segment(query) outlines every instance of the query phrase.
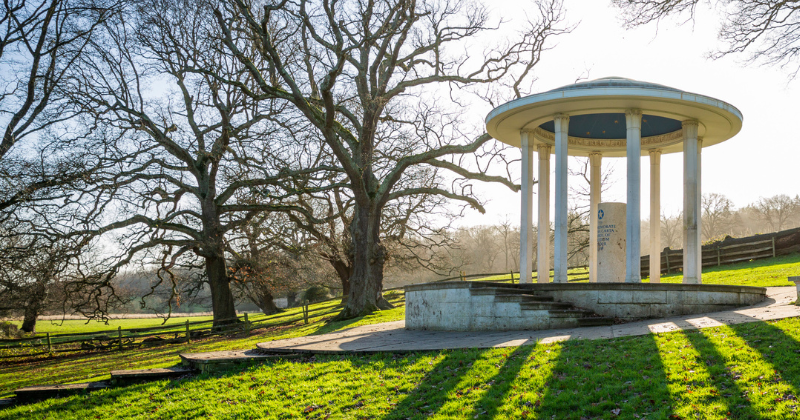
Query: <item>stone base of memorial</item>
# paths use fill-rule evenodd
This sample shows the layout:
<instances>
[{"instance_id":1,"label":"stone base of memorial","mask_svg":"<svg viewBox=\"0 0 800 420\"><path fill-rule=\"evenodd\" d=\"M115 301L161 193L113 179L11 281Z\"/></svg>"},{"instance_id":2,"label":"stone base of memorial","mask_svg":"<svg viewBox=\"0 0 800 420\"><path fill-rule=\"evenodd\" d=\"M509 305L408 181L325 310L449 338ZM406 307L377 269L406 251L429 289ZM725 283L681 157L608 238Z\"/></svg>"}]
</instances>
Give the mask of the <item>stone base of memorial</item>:
<instances>
[{"instance_id":1,"label":"stone base of memorial","mask_svg":"<svg viewBox=\"0 0 800 420\"><path fill-rule=\"evenodd\" d=\"M641 319L716 312L754 305L766 299L766 289L761 287L717 285L626 283L583 283L509 284L461 281L405 286L406 329L457 331L537 330L556 328L569 328L592 324L593 317L605 317L629 321Z\"/></svg>"}]
</instances>

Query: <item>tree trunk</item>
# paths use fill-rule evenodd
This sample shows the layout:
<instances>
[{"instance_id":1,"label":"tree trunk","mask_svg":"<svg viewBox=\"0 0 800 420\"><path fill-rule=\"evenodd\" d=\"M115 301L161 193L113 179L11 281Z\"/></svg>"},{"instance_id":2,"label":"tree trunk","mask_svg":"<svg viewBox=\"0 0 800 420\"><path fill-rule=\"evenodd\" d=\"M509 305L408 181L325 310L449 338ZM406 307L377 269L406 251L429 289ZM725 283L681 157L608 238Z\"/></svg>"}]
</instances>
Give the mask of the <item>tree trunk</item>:
<instances>
[{"instance_id":1,"label":"tree trunk","mask_svg":"<svg viewBox=\"0 0 800 420\"><path fill-rule=\"evenodd\" d=\"M380 210L372 206L368 207L357 205L354 214L350 229L353 248L353 260L352 273L349 283L350 288L346 305L335 319L348 319L369 314L382 309L389 309L393 307L382 295L383 279L383 270L385 262L385 249L380 240Z\"/></svg>"},{"instance_id":2,"label":"tree trunk","mask_svg":"<svg viewBox=\"0 0 800 420\"><path fill-rule=\"evenodd\" d=\"M350 279L353 273L352 264L348 264L347 262L337 258L329 259L330 263L335 270L339 278L342 285L342 295L341 304L346 305L348 301L350 292Z\"/></svg>"},{"instance_id":3,"label":"tree trunk","mask_svg":"<svg viewBox=\"0 0 800 420\"><path fill-rule=\"evenodd\" d=\"M258 301L254 302L261 310L265 315L270 315L275 314L281 312L281 309L276 306L274 302L274 298L270 291L264 289L258 292Z\"/></svg>"},{"instance_id":4,"label":"tree trunk","mask_svg":"<svg viewBox=\"0 0 800 420\"><path fill-rule=\"evenodd\" d=\"M38 316L41 311L43 303L47 296L46 286L41 281L33 284L26 302L24 309L24 317L20 330L26 333L30 333L35 332L35 328Z\"/></svg>"},{"instance_id":5,"label":"tree trunk","mask_svg":"<svg viewBox=\"0 0 800 420\"><path fill-rule=\"evenodd\" d=\"M238 322L233 295L230 288L230 280L224 258L217 256L206 257L206 270L212 299L213 327L217 327Z\"/></svg>"},{"instance_id":6,"label":"tree trunk","mask_svg":"<svg viewBox=\"0 0 800 420\"><path fill-rule=\"evenodd\" d=\"M29 302L29 304L25 307L24 312L24 318L20 330L26 333L30 333L35 332L35 328L39 311L40 304L38 302L34 303Z\"/></svg>"}]
</instances>

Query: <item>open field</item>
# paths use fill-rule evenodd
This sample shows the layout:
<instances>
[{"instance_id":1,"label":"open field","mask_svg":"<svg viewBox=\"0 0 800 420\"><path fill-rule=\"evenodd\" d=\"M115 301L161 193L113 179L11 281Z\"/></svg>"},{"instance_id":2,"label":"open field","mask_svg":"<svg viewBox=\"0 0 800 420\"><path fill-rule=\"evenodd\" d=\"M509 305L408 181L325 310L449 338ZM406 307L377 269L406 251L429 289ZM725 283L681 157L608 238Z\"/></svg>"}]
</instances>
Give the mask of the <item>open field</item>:
<instances>
[{"instance_id":1,"label":"open field","mask_svg":"<svg viewBox=\"0 0 800 420\"><path fill-rule=\"evenodd\" d=\"M269 321L264 328L254 329L249 336L243 332L227 336L219 336L197 340L191 342L138 348L133 350L98 352L89 352L55 356L51 358L43 357L23 359L0 360L0 397L8 396L14 389L31 385L49 383L73 383L108 379L110 370L121 369L130 369L172 366L180 362L179 353L252 348L259 342L315 334L321 334L355 326L400 320L404 318L404 303L401 293L397 298L390 300L397 308L365 317L339 322L326 322L336 313L330 313L337 310L338 302L328 302L310 305L309 325L304 325L301 308L293 308L283 313L267 317L253 317L259 321ZM100 330L108 330L105 324L92 323L82 332L87 332L90 327ZM278 325L291 321L291 325ZM178 322L186 322L183 318ZM145 322L153 322L148 318Z\"/></svg>"},{"instance_id":2,"label":"open field","mask_svg":"<svg viewBox=\"0 0 800 420\"><path fill-rule=\"evenodd\" d=\"M299 360L270 362L260 366L175 381L163 381L102 391L87 396L58 399L1 410L0 419L37 418L270 418L522 418L692 418L797 418L800 384L800 319L788 319L780 321L601 341L577 341L506 349L427 352L407 355L321 356ZM311 305L311 322L304 326L300 307L270 317L252 316L252 320L269 321L267 327L226 337L214 337L193 342L127 350L0 362L0 396L8 396L13 389L34 384L80 382L107 379L110 370L175 366L179 362L178 353L251 348L258 342L336 331L354 326L404 319L402 293L392 294L398 308L350 321L327 323L337 308L337 301ZM786 285L785 276L800 274L800 255L705 270L704 282L765 286ZM53 332L108 330L109 325L71 321L58 328L47 320L39 325ZM121 321L137 327L162 322L158 319L132 320L112 320L111 330ZM185 318L170 321L181 325Z\"/></svg>"},{"instance_id":3,"label":"open field","mask_svg":"<svg viewBox=\"0 0 800 420\"><path fill-rule=\"evenodd\" d=\"M417 419L478 418L511 419L517 418L562 419L597 418L643 419L719 419L796 418L800 385L800 320L789 319L770 323L757 323L684 332L596 341L576 341L501 349L428 352L404 355L340 356L317 356L301 360L269 362L258 366L174 381L161 381L95 392L86 396L57 399L0 410L0 419L41 418L67 419L139 417L161 419L204 418L354 418ZM78 369L93 361L80 359L71 364Z\"/></svg>"},{"instance_id":4,"label":"open field","mask_svg":"<svg viewBox=\"0 0 800 420\"><path fill-rule=\"evenodd\" d=\"M791 286L795 284L788 281L787 276L800 276L800 254L793 254L785 256L768 259L755 260L716 267L704 267L701 280L705 284L718 284L765 287L778 286ZM682 279L681 273L672 273L667 276L662 275L661 281L667 283L680 283Z\"/></svg>"},{"instance_id":5,"label":"open field","mask_svg":"<svg viewBox=\"0 0 800 420\"><path fill-rule=\"evenodd\" d=\"M702 275L703 284L721 284L762 287L783 286L790 286L795 285L786 279L790 276L800 276L800 254L793 254L785 256L767 259L762 259L714 267L704 267ZM574 280L588 276L588 270L584 268L575 268L568 271L569 282L589 282L585 279ZM680 283L682 279L682 273L678 272L667 275L662 274L661 281L665 283ZM508 281L511 275L497 275L476 280L499 281ZM516 283L519 277L518 272L514 277ZM642 282L649 282L649 278L645 277Z\"/></svg>"}]
</instances>

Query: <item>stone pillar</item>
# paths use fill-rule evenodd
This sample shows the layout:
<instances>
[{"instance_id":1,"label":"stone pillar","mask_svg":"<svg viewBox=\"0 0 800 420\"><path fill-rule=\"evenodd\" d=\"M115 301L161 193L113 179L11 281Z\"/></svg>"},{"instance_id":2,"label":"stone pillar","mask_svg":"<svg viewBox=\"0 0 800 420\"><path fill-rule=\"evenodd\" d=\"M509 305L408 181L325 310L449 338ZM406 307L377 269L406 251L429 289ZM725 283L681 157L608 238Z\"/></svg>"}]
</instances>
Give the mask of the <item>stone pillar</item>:
<instances>
[{"instance_id":1,"label":"stone pillar","mask_svg":"<svg viewBox=\"0 0 800 420\"><path fill-rule=\"evenodd\" d=\"M555 213L554 258L554 283L567 283L567 260L568 196L567 168L568 164L568 131L569 117L564 114L556 114L554 118L555 128L555 159L556 163L555 174Z\"/></svg>"},{"instance_id":2,"label":"stone pillar","mask_svg":"<svg viewBox=\"0 0 800 420\"><path fill-rule=\"evenodd\" d=\"M521 164L521 208L520 213L521 217L520 228L520 283L530 283L532 278L532 204L533 199L532 195L533 179L533 148L529 133L525 132L521 132L521 153L522 157Z\"/></svg>"},{"instance_id":3,"label":"stone pillar","mask_svg":"<svg viewBox=\"0 0 800 420\"><path fill-rule=\"evenodd\" d=\"M537 148L539 159L538 206L538 227L537 250L537 283L549 283L550 261L550 227L549 220L550 192L550 160L551 146L544 144L539 144Z\"/></svg>"},{"instance_id":4,"label":"stone pillar","mask_svg":"<svg viewBox=\"0 0 800 420\"><path fill-rule=\"evenodd\" d=\"M697 153L697 188L696 201L697 223L696 243L698 243L697 252L698 267L697 276L697 283L702 285L702 176L701 178L702 170L702 159L701 161L703 138L698 136Z\"/></svg>"},{"instance_id":5,"label":"stone pillar","mask_svg":"<svg viewBox=\"0 0 800 420\"><path fill-rule=\"evenodd\" d=\"M649 271L650 283L660 283L661 254L660 227L660 165L661 149L654 149L649 151L650 159L650 262Z\"/></svg>"},{"instance_id":6,"label":"stone pillar","mask_svg":"<svg viewBox=\"0 0 800 420\"><path fill-rule=\"evenodd\" d=\"M598 215L598 208L601 198L601 174L602 154L599 152L593 152L589 154L590 164L590 249L589 268L590 282L597 282L597 274L598 248L597 237Z\"/></svg>"},{"instance_id":7,"label":"stone pillar","mask_svg":"<svg viewBox=\"0 0 800 420\"><path fill-rule=\"evenodd\" d=\"M598 282L624 282L626 274L626 260L625 256L626 248L626 204L605 202L598 205L598 211L595 217L598 225Z\"/></svg>"},{"instance_id":8,"label":"stone pillar","mask_svg":"<svg viewBox=\"0 0 800 420\"><path fill-rule=\"evenodd\" d=\"M629 283L641 283L641 248L640 216L641 186L640 172L641 148L641 124L642 114L640 110L631 109L626 112L626 126L627 130L626 143L627 151L626 155L627 165L627 188L626 231L626 272L625 281Z\"/></svg>"},{"instance_id":9,"label":"stone pillar","mask_svg":"<svg viewBox=\"0 0 800 420\"><path fill-rule=\"evenodd\" d=\"M682 125L683 133L684 181L684 215L683 226L684 230L683 247L683 284L700 284L701 261L698 257L701 251L700 232L700 207L698 174L699 176L699 160L698 121L684 121Z\"/></svg>"}]
</instances>

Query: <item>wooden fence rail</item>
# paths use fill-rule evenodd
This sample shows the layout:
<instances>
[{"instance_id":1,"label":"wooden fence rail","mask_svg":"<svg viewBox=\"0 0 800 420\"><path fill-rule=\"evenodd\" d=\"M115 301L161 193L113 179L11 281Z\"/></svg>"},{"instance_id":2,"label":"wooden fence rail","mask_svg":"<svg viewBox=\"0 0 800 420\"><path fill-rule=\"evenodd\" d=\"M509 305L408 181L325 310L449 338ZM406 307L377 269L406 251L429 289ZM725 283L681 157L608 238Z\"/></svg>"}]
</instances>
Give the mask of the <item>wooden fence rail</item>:
<instances>
[{"instance_id":1,"label":"wooden fence rail","mask_svg":"<svg viewBox=\"0 0 800 420\"><path fill-rule=\"evenodd\" d=\"M702 267L708 267L766 258L773 258L780 255L785 255L800 251L800 228L796 228L778 232L742 238L726 238L725 240L708 244L702 247ZM662 274L682 271L683 263L683 249L674 250L666 248L660 254ZM641 260L641 273L643 277L649 275L650 263L650 255L644 255Z\"/></svg>"}]
</instances>

